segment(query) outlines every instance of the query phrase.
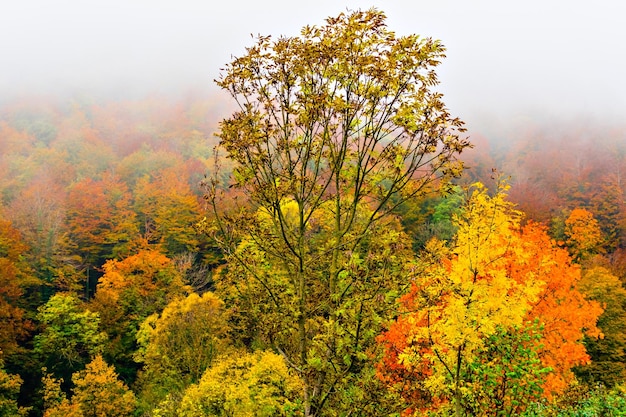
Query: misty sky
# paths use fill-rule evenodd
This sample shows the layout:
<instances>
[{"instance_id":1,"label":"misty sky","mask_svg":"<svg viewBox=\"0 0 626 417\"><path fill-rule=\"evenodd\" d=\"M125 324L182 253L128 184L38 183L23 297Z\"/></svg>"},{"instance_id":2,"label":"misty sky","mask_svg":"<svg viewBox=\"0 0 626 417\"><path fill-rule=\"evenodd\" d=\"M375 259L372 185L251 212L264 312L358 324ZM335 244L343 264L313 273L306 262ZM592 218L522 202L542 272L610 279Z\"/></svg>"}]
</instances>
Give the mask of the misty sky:
<instances>
[{"instance_id":1,"label":"misty sky","mask_svg":"<svg viewBox=\"0 0 626 417\"><path fill-rule=\"evenodd\" d=\"M1 0L0 5L0 95L5 98L24 93L145 94L152 92L182 92L209 88L224 64L253 43L250 34L296 35L305 24L322 24L325 17L350 9L377 7L387 14L389 28L400 34L416 33L441 39L448 49L446 62L438 70L446 102L453 114L471 123L487 119L504 121L529 117L543 118L593 118L603 120L623 120L626 115L626 8L620 0L570 1L559 0L485 1L317 0L313 1L255 0L105 0Z\"/></svg>"}]
</instances>

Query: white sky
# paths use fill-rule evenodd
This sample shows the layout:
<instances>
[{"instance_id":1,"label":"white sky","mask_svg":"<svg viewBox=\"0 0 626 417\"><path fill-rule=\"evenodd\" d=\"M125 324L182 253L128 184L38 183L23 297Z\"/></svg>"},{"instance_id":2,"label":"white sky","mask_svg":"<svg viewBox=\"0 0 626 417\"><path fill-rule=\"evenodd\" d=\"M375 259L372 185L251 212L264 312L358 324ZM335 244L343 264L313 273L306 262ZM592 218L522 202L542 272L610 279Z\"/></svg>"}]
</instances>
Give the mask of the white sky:
<instances>
[{"instance_id":1,"label":"white sky","mask_svg":"<svg viewBox=\"0 0 626 417\"><path fill-rule=\"evenodd\" d=\"M210 86L222 66L253 43L249 34L296 35L305 24L323 24L324 18L346 10L376 6L387 14L389 28L400 34L416 33L441 39L448 49L448 58L438 71L447 106L471 126L488 120L506 123L509 119L532 118L593 118L603 121L626 120L626 3L619 0L527 0L521 1L471 0L337 0L265 0L0 0L0 97L39 92L126 93L170 92Z\"/></svg>"}]
</instances>

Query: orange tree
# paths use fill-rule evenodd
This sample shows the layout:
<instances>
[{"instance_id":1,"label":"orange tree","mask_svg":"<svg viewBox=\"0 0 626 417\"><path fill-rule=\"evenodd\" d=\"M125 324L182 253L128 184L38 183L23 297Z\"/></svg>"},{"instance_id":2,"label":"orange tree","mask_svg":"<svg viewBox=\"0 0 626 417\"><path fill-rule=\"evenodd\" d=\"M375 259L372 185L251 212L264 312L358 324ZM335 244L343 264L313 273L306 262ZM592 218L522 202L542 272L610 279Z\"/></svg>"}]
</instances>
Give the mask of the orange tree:
<instances>
[{"instance_id":1,"label":"orange tree","mask_svg":"<svg viewBox=\"0 0 626 417\"><path fill-rule=\"evenodd\" d=\"M226 215L217 209L220 199L215 182L209 182L207 198L216 210L215 234L231 263L246 268L245 260L237 250L239 239L245 235L261 256L270 256L277 274L259 274L249 270L244 279L256 282L269 300L266 306L275 321L265 321L266 326L290 338L274 339L275 348L284 352L290 365L303 380L303 402L306 416L330 415L329 403L363 368L363 337L374 329L360 327L364 314L344 314L347 302L352 310L362 304L365 312L373 305L384 307L389 286L369 286L362 298L354 300L355 289L368 286L367 278L384 272L373 270L353 276L349 262L357 262L375 225L402 201L423 194L439 179L445 180L460 174L461 165L455 157L470 144L458 135L463 123L449 115L440 95L431 88L438 83L434 69L445 55L442 43L414 35L398 37L386 27L384 13L371 9L328 18L325 26L306 26L299 37L261 38L240 57L228 64L217 84L233 96L241 108L221 123L219 137L228 157L235 162L232 185L244 191L252 211L241 210L240 215ZM284 285L291 298L288 308L272 301L274 284ZM313 247L310 236L321 226L314 223L325 216L323 241ZM267 214L265 225L259 226L257 209ZM349 343L339 342L343 337L352 339Z\"/></svg>"},{"instance_id":2,"label":"orange tree","mask_svg":"<svg viewBox=\"0 0 626 417\"><path fill-rule=\"evenodd\" d=\"M186 176L181 174L182 166L177 167L161 170L153 179L146 175L138 180L134 190L135 198L134 207L140 221L142 234L149 243L157 245L162 252L171 257L181 253L189 252L194 253L198 251L199 242L197 233L192 226L199 220L200 212L200 206L188 183Z\"/></svg>"},{"instance_id":3,"label":"orange tree","mask_svg":"<svg viewBox=\"0 0 626 417\"><path fill-rule=\"evenodd\" d=\"M109 260L103 266L104 273L98 283L95 296L90 302L90 308L99 313L101 320L101 328L105 329L110 339L104 351L124 378L134 378L137 366L131 357L136 347L136 336L142 322L149 316L163 310L168 303L188 292L188 287L184 285L181 274L172 261L160 252L151 250L141 250L136 254L119 261Z\"/></svg>"},{"instance_id":4,"label":"orange tree","mask_svg":"<svg viewBox=\"0 0 626 417\"><path fill-rule=\"evenodd\" d=\"M140 234L136 222L136 215L130 208L131 196L126 185L114 175L106 173L101 180L86 178L72 185L68 192L67 219L68 237L76 255L79 255L86 270L86 293L89 297L96 280L91 278L92 270L97 269L108 259L126 257L135 247Z\"/></svg>"},{"instance_id":5,"label":"orange tree","mask_svg":"<svg viewBox=\"0 0 626 417\"><path fill-rule=\"evenodd\" d=\"M32 321L28 320L26 308L28 304L23 301L28 298L28 292L34 293L33 289L40 283L34 276L22 255L28 248L23 242L21 234L13 227L11 223L0 218L0 353L10 356L20 350L20 344L26 340L34 327Z\"/></svg>"},{"instance_id":6,"label":"orange tree","mask_svg":"<svg viewBox=\"0 0 626 417\"><path fill-rule=\"evenodd\" d=\"M544 228L534 224L520 227L521 214L505 198L504 188L491 198L484 187L478 183L468 200L464 212L454 219L459 231L449 245L435 239L430 241L416 266L410 291L401 300L400 316L378 340L386 347L386 354L379 366L380 377L402 393L412 406L407 413L425 410L462 415L508 415L522 411L527 403L540 397L562 391L572 376L571 367L589 361L582 342L584 334L599 336L595 323L602 310L596 302L587 302L575 288L580 276L579 268L572 264L567 253L548 237Z\"/></svg>"}]
</instances>

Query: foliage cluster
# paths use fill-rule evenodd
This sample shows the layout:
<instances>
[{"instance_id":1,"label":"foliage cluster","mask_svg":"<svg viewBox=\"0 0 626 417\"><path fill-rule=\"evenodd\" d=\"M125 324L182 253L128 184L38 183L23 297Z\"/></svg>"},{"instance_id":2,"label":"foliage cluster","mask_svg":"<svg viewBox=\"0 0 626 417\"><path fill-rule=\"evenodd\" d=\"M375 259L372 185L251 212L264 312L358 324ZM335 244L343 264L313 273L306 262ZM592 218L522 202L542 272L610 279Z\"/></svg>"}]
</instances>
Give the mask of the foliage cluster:
<instances>
[{"instance_id":1,"label":"foliage cluster","mask_svg":"<svg viewBox=\"0 0 626 417\"><path fill-rule=\"evenodd\" d=\"M416 265L411 289L402 297L398 320L379 339L386 345L387 354L379 369L384 378L404 392L417 409L438 411L449 406L455 415L502 415L519 414L528 403L543 396L550 398L564 390L573 376L570 370L573 366L586 364L589 359L582 344L583 336L598 337L600 332L594 324L603 310L597 303L588 301L575 288L581 277L579 269L570 263L568 254L547 236L545 228L531 223L522 227L520 223L521 214L505 198L504 190L497 190L492 198L479 183L470 196L462 213L454 218L458 231L449 245L435 239L428 243ZM406 386L407 381L420 381Z\"/></svg>"}]
</instances>

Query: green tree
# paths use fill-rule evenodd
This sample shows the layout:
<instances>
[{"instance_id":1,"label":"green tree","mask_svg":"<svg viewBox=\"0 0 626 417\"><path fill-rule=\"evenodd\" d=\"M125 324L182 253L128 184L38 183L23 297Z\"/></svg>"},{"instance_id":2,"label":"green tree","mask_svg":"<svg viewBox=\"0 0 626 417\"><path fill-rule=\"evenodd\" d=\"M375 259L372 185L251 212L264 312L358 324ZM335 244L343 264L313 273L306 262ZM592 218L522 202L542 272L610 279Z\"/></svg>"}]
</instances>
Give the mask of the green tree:
<instances>
[{"instance_id":1,"label":"green tree","mask_svg":"<svg viewBox=\"0 0 626 417\"><path fill-rule=\"evenodd\" d=\"M431 238L436 237L441 240L449 241L453 238L456 231L453 221L453 215L461 213L461 208L465 200L464 191L458 186L454 186L449 194L431 196L427 196L422 199L414 199L403 203L399 208L399 214L402 220L402 224L408 235L412 237L414 250L418 252L423 249L426 244Z\"/></svg>"},{"instance_id":2,"label":"green tree","mask_svg":"<svg viewBox=\"0 0 626 417\"><path fill-rule=\"evenodd\" d=\"M34 351L43 357L46 366L57 374L68 377L70 372L80 369L96 355L102 351L107 335L99 330L100 319L99 314L84 308L83 303L72 293L60 293L51 297L49 301L38 310L37 318L42 327L42 332L34 337Z\"/></svg>"},{"instance_id":3,"label":"green tree","mask_svg":"<svg viewBox=\"0 0 626 417\"><path fill-rule=\"evenodd\" d=\"M626 415L626 397L623 388L617 387L609 390L602 386L589 386L585 384L581 384L573 386L561 396L553 401L540 401L533 404L520 416L525 417L558 417L621 416Z\"/></svg>"},{"instance_id":4,"label":"green tree","mask_svg":"<svg viewBox=\"0 0 626 417\"><path fill-rule=\"evenodd\" d=\"M626 292L619 278L603 267L597 266L584 271L582 279L578 284L579 290L589 299L597 301L603 305L604 311L598 320L598 326L604 335L602 339L588 338L584 339L591 359L591 363L578 368L576 373L586 382L593 384L601 383L607 387L611 387L626 382Z\"/></svg>"},{"instance_id":5,"label":"green tree","mask_svg":"<svg viewBox=\"0 0 626 417\"><path fill-rule=\"evenodd\" d=\"M304 382L303 401L306 416L329 415L331 399L358 375L367 359L365 340L378 330L379 320L372 311L393 306L392 292L401 290L395 278L388 280L400 260L391 265L372 249L385 217L404 200L430 192L435 184L460 174L462 165L455 157L470 144L458 136L463 124L449 115L440 95L431 88L438 83L434 69L445 55L442 43L413 35L400 38L386 28L384 13L373 9L331 17L324 26L305 26L300 37L282 37L275 41L263 36L242 56L230 63L217 83L238 101L241 110L221 123L220 144L235 163L234 186L244 191L251 209L228 215L218 211L220 197L215 180L208 183L207 198L216 212L215 233L231 264L245 271L243 285L257 285L264 293L266 321L259 322L274 333L273 346L284 353L291 367L298 372ZM268 259L263 270L248 268L249 251L255 251L259 267ZM322 228L324 232L312 243L311 235ZM288 294L289 304L285 305L284 294ZM237 244L244 235L244 247ZM266 219L259 223L259 213Z\"/></svg>"}]
</instances>

